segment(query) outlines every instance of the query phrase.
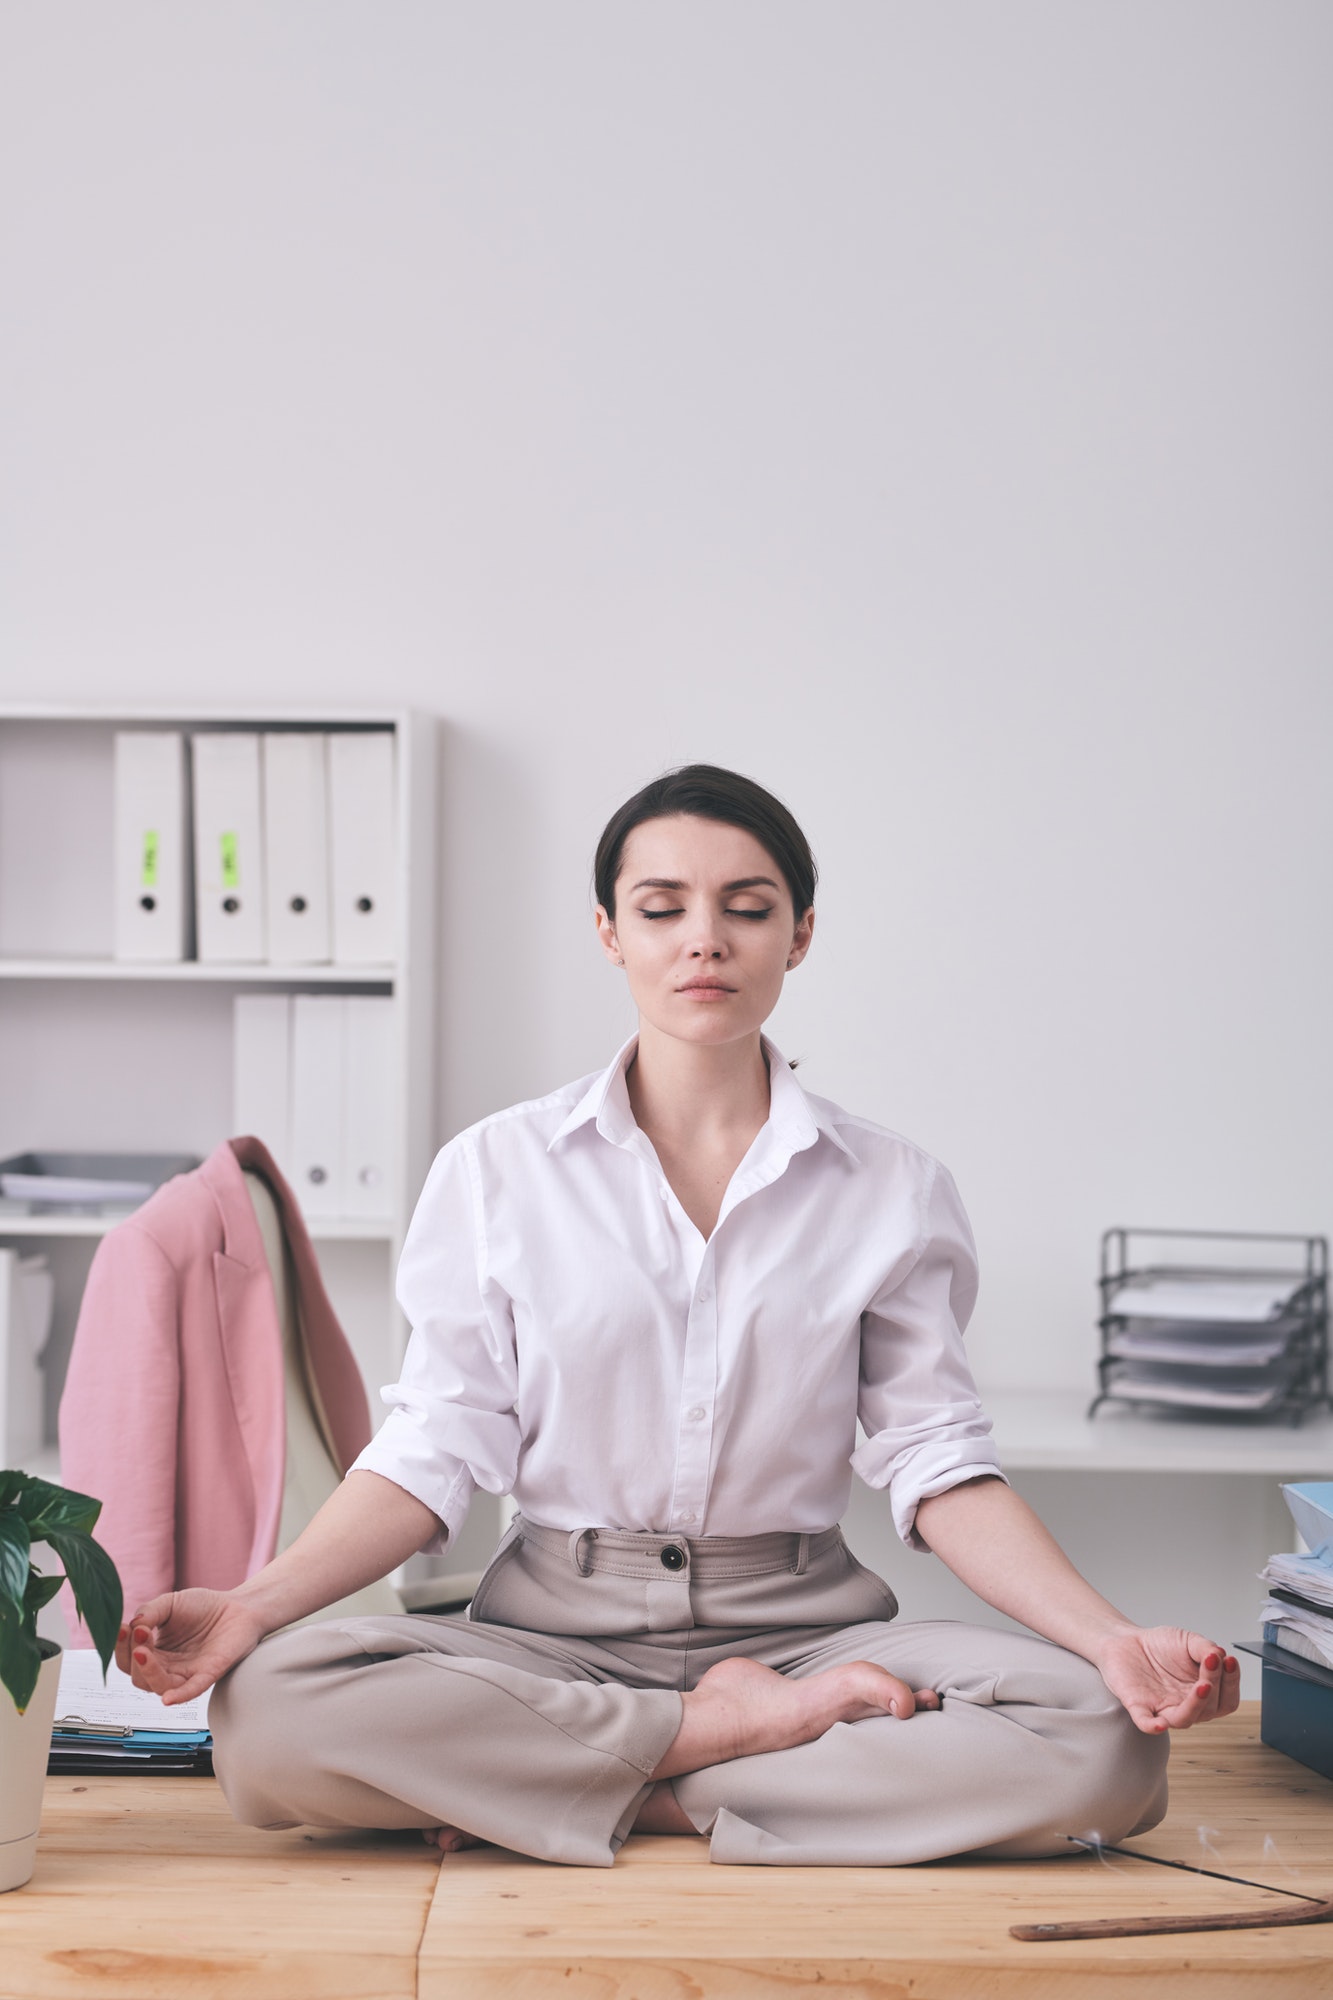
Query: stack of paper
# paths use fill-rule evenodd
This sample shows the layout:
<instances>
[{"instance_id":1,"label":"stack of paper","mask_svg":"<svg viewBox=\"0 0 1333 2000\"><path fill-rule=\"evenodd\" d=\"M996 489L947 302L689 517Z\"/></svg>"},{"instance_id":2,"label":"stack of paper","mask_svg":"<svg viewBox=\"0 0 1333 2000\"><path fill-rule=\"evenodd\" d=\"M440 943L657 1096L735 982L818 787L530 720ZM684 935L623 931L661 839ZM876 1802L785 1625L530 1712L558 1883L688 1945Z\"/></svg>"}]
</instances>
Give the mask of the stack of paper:
<instances>
[{"instance_id":1,"label":"stack of paper","mask_svg":"<svg viewBox=\"0 0 1333 2000\"><path fill-rule=\"evenodd\" d=\"M1261 1610L1264 1641L1333 1670L1333 1482L1312 1482L1283 1486L1283 1493L1298 1529L1311 1548L1310 1554L1274 1554L1260 1574L1270 1593Z\"/></svg>"},{"instance_id":2,"label":"stack of paper","mask_svg":"<svg viewBox=\"0 0 1333 2000\"><path fill-rule=\"evenodd\" d=\"M212 1740L207 1721L208 1695L169 1707L157 1696L135 1687L129 1677L112 1662L104 1682L100 1660L94 1650L67 1650L63 1656L48 1771L55 1772L151 1772L210 1773Z\"/></svg>"},{"instance_id":3,"label":"stack of paper","mask_svg":"<svg viewBox=\"0 0 1333 2000\"><path fill-rule=\"evenodd\" d=\"M1113 1295L1108 1308L1110 1314L1138 1319L1255 1324L1280 1318L1308 1279L1300 1276L1239 1273L1201 1277L1158 1274L1129 1280Z\"/></svg>"},{"instance_id":4,"label":"stack of paper","mask_svg":"<svg viewBox=\"0 0 1333 2000\"><path fill-rule=\"evenodd\" d=\"M1308 1324L1299 1311L1298 1296L1309 1280L1299 1275L1235 1274L1144 1274L1121 1284L1108 1301L1106 1351L1115 1361L1114 1392L1142 1401L1204 1409L1258 1412L1284 1401L1301 1366L1292 1344Z\"/></svg>"}]
</instances>

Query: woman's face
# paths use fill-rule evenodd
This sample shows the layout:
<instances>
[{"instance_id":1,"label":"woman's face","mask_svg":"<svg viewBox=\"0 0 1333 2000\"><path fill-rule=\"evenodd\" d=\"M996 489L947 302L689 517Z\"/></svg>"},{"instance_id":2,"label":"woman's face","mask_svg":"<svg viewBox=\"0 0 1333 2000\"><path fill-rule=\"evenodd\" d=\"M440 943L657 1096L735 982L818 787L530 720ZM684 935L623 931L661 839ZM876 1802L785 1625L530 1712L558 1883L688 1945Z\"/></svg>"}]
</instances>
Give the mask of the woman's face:
<instances>
[{"instance_id":1,"label":"woman's face","mask_svg":"<svg viewBox=\"0 0 1333 2000\"><path fill-rule=\"evenodd\" d=\"M616 887L616 918L599 905L595 917L606 956L626 970L631 995L643 1020L675 1038L710 1047L750 1036L762 1026L778 1000L786 970L800 963L809 947L814 921L813 908L796 916L789 890L770 852L751 834L733 826L690 815L674 815L640 823L626 840Z\"/></svg>"}]
</instances>

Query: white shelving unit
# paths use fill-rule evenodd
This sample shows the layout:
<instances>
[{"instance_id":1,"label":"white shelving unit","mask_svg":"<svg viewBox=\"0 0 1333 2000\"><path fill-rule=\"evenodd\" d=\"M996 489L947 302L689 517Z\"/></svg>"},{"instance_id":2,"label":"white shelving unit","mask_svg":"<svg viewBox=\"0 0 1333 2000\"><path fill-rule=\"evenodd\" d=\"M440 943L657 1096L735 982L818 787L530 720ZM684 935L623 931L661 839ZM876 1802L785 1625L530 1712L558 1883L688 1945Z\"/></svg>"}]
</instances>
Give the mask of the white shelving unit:
<instances>
[{"instance_id":1,"label":"white shelving unit","mask_svg":"<svg viewBox=\"0 0 1333 2000\"><path fill-rule=\"evenodd\" d=\"M394 1099L397 1139L392 1213L384 1220L320 1218L310 1224L333 1301L351 1339L372 1397L395 1370L403 1331L392 1298L393 1272L405 1228L432 1154L437 726L432 718L404 710L0 707L0 1156L35 1148L187 1152L203 1157L231 1133L232 997L248 990L388 995L394 1010ZM391 965L129 964L112 957L113 740L116 729L156 726L200 733L233 730L391 730L395 740L397 781L396 950ZM32 1214L16 1204L0 1203L0 1243L46 1251L58 1276L49 1413L53 1417L84 1276L96 1241L128 1213Z\"/></svg>"},{"instance_id":2,"label":"white shelving unit","mask_svg":"<svg viewBox=\"0 0 1333 2000\"><path fill-rule=\"evenodd\" d=\"M379 993L392 992L397 982L395 967L319 965L302 966L230 965L192 961L176 963L131 963L99 958L23 958L0 958L0 978L11 980L77 980L186 983L211 982L239 989L253 987L304 990L332 985L347 991ZM299 983L294 985L293 974L299 974Z\"/></svg>"}]
</instances>

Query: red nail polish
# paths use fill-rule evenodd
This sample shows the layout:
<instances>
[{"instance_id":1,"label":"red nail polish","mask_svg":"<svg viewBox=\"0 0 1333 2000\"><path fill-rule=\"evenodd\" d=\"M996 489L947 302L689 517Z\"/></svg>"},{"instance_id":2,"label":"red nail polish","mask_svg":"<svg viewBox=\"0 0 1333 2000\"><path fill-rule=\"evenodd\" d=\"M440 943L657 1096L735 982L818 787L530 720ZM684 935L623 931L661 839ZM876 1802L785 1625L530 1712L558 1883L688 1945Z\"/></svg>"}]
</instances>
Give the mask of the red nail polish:
<instances>
[{"instance_id":1,"label":"red nail polish","mask_svg":"<svg viewBox=\"0 0 1333 2000\"><path fill-rule=\"evenodd\" d=\"M147 1652L142 1650L137 1650L134 1655L135 1661L140 1664L146 1664L148 1657Z\"/></svg>"}]
</instances>

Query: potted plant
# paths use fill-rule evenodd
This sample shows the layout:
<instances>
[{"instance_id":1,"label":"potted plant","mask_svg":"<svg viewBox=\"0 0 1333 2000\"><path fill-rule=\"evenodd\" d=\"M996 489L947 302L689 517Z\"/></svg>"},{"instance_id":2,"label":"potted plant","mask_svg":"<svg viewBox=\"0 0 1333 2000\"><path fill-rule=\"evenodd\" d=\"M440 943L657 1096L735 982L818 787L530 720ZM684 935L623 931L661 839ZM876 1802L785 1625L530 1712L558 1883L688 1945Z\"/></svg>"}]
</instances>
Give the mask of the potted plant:
<instances>
[{"instance_id":1,"label":"potted plant","mask_svg":"<svg viewBox=\"0 0 1333 2000\"><path fill-rule=\"evenodd\" d=\"M37 1635L37 1617L67 1579L106 1671L113 1653L123 1607L121 1584L111 1557L90 1537L103 1503L20 1471L0 1471L0 1891L22 1886L32 1874L59 1679L60 1647ZM44 1575L31 1564L32 1544L45 1543L64 1564L64 1574Z\"/></svg>"}]
</instances>

